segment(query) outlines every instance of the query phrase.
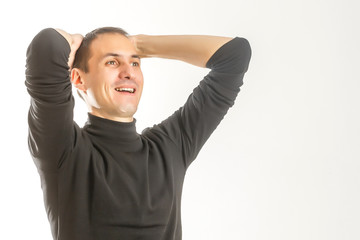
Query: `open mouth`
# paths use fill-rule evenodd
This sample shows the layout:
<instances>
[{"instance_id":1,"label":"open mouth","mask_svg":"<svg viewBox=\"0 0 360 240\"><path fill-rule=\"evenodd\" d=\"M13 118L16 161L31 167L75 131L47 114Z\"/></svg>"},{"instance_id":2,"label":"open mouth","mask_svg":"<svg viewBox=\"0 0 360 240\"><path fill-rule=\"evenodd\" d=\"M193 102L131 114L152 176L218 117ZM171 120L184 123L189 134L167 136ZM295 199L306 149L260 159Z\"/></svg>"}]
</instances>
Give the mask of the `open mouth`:
<instances>
[{"instance_id":1,"label":"open mouth","mask_svg":"<svg viewBox=\"0 0 360 240\"><path fill-rule=\"evenodd\" d=\"M136 89L132 88L115 88L116 91L121 92L131 93L135 93Z\"/></svg>"}]
</instances>

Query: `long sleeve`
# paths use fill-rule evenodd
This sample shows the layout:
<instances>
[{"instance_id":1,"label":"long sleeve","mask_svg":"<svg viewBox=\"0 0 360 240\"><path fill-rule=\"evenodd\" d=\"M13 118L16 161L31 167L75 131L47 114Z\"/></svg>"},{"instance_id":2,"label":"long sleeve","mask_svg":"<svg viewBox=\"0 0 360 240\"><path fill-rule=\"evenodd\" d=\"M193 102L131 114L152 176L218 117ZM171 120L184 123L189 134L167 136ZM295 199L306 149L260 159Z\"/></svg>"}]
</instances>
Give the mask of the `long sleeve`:
<instances>
[{"instance_id":1,"label":"long sleeve","mask_svg":"<svg viewBox=\"0 0 360 240\"><path fill-rule=\"evenodd\" d=\"M68 64L67 63L70 51L70 47L66 40L56 30L48 28L43 30L36 35L30 44L27 51L26 70L26 79L25 84L31 97L31 103L28 116L29 132L29 148L38 169L43 171L50 170L55 170L60 166L66 152L71 147L73 132L73 113L74 101L72 95Z\"/></svg>"},{"instance_id":2,"label":"long sleeve","mask_svg":"<svg viewBox=\"0 0 360 240\"><path fill-rule=\"evenodd\" d=\"M237 37L228 42L218 49L208 61L206 65L211 71L204 78L189 97L184 106L182 107L171 116L160 124L154 127L153 130L162 132L169 137L171 141L177 144L183 159L184 166L186 169L196 157L203 145L224 117L230 107L232 107L243 83L243 77L248 68L251 55L251 49L249 43L246 39Z\"/></svg>"}]
</instances>

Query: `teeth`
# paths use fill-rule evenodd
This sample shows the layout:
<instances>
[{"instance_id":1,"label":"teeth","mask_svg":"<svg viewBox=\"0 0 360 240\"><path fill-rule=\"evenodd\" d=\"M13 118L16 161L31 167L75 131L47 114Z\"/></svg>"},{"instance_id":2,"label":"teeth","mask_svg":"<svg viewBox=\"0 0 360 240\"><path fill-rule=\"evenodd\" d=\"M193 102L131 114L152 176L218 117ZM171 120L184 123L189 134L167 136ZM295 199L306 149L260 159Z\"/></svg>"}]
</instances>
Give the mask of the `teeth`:
<instances>
[{"instance_id":1,"label":"teeth","mask_svg":"<svg viewBox=\"0 0 360 240\"><path fill-rule=\"evenodd\" d=\"M134 93L135 91L135 89L131 88L115 88L116 91L121 92L127 92Z\"/></svg>"}]
</instances>

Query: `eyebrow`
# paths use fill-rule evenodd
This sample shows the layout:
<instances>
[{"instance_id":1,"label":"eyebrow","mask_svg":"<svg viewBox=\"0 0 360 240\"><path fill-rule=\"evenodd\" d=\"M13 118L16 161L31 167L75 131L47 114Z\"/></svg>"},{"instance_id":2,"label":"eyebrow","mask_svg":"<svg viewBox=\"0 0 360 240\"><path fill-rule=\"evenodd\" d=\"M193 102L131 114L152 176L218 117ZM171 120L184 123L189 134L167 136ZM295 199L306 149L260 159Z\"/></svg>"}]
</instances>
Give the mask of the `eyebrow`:
<instances>
[{"instance_id":1,"label":"eyebrow","mask_svg":"<svg viewBox=\"0 0 360 240\"><path fill-rule=\"evenodd\" d=\"M102 60L103 59L110 56L117 57L123 57L125 56L120 54L114 53L107 53L103 56ZM130 56L132 57L130 58L136 58L140 59L140 56L135 54L134 54Z\"/></svg>"}]
</instances>

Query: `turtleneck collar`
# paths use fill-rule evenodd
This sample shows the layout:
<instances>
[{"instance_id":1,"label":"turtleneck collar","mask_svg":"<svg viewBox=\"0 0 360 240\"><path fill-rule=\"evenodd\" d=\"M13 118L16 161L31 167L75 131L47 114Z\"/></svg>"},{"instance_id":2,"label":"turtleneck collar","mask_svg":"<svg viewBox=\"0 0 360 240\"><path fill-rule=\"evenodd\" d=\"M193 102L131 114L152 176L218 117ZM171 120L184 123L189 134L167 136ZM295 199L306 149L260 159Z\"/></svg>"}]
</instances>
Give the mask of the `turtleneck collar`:
<instances>
[{"instance_id":1,"label":"turtleneck collar","mask_svg":"<svg viewBox=\"0 0 360 240\"><path fill-rule=\"evenodd\" d=\"M88 113L88 120L84 127L84 128L89 134L93 136L97 139L104 142L112 144L116 144L117 146L122 145L127 148L136 149L141 146L141 139L139 135L136 130L136 118L131 122L119 122L99 117Z\"/></svg>"}]
</instances>

